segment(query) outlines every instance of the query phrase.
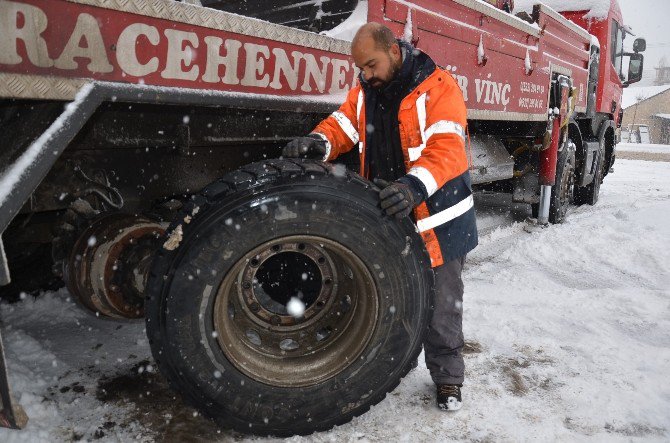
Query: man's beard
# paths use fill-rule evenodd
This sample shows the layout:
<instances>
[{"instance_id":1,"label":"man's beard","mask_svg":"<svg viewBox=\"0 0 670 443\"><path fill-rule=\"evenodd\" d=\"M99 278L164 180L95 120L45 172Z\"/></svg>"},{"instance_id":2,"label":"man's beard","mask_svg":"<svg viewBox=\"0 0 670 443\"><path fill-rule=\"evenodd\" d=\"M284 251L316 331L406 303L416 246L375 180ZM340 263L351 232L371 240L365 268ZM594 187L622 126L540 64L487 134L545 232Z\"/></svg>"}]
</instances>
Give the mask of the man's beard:
<instances>
[{"instance_id":1,"label":"man's beard","mask_svg":"<svg viewBox=\"0 0 670 443\"><path fill-rule=\"evenodd\" d=\"M370 86L375 89L380 90L384 89L389 84L393 81L399 72L402 66L402 62L395 64L391 63L387 78L390 80L386 81L376 78L374 78L369 81Z\"/></svg>"}]
</instances>

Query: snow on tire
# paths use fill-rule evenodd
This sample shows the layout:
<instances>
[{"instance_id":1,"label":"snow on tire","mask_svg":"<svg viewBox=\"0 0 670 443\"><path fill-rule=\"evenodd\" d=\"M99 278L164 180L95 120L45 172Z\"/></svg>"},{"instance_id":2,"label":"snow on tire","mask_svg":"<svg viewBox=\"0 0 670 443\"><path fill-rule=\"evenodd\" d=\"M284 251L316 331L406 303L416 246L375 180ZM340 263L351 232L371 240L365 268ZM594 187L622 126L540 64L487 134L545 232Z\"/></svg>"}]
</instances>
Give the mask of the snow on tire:
<instances>
[{"instance_id":1,"label":"snow on tire","mask_svg":"<svg viewBox=\"0 0 670 443\"><path fill-rule=\"evenodd\" d=\"M284 436L322 431L349 421L383 399L409 370L417 356L432 313L433 278L429 257L411 221L386 218L379 207L378 189L358 175L318 161L273 160L249 165L210 185L190 201L168 231L164 246L154 260L147 289L146 314L147 332L155 360L172 385L187 401L225 427L253 434Z\"/></svg>"}]
</instances>

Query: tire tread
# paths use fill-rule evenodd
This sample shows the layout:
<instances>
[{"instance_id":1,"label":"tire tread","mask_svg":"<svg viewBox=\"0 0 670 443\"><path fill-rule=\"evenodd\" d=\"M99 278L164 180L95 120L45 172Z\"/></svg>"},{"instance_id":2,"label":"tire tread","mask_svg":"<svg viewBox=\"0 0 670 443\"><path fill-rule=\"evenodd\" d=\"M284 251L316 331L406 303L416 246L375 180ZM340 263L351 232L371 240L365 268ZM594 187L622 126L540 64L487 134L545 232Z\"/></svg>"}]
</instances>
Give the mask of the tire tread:
<instances>
[{"instance_id":1,"label":"tire tread","mask_svg":"<svg viewBox=\"0 0 670 443\"><path fill-rule=\"evenodd\" d=\"M273 159L246 165L239 170L226 174L220 179L207 186L199 193L194 195L189 202L181 208L177 216L166 232L166 239L187 215L194 216L194 208L198 205L203 213L212 205L224 199L229 195L250 189L262 184L284 179L311 175L326 176L330 175L347 181L367 190L374 186L357 174L347 170L343 174L340 169L335 174L335 166L314 160ZM155 269L167 266L171 252L160 248L155 257L146 291L146 330L156 365L166 376L169 386L176 392L184 391L177 381L183 380L182 374L178 373L169 362L170 356L168 352L164 352L164 344L160 332L160 325L163 314L161 295L167 280ZM270 434L279 437L287 437L295 435L305 436L318 432L323 432L344 424L369 411L370 407L384 400L387 394L395 389L412 368L412 363L421 353L420 345L409 357L405 366L398 372L399 376L383 389L367 401L364 407L356 409L322 425L313 424L284 430L275 428ZM244 434L259 432L247 424L231 418L226 419L224 424L221 417L215 417L206 410L202 412L229 428ZM188 395L182 395L183 400L192 406L202 410L205 398L191 391ZM432 313L434 287L429 291L428 305ZM432 281L433 269L427 269L424 276ZM421 336L421 343L428 331L426 327ZM184 232L184 242L188 234ZM426 260L428 252L424 252Z\"/></svg>"}]
</instances>

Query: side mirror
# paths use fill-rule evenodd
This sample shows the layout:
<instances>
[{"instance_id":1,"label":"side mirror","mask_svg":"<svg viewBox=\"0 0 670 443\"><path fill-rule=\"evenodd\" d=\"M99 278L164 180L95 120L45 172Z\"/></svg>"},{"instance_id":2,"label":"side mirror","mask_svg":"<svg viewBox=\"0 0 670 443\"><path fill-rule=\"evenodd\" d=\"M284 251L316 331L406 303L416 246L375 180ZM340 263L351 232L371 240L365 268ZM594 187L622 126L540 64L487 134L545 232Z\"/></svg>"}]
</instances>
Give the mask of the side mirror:
<instances>
[{"instance_id":1,"label":"side mirror","mask_svg":"<svg viewBox=\"0 0 670 443\"><path fill-rule=\"evenodd\" d=\"M644 52L646 49L646 40L643 38L639 38L634 41L633 47L633 51L636 53Z\"/></svg>"},{"instance_id":2,"label":"side mirror","mask_svg":"<svg viewBox=\"0 0 670 443\"><path fill-rule=\"evenodd\" d=\"M642 78L644 62L644 57L642 54L635 53L631 54L625 54L630 56L629 66L627 79L624 83L624 87L630 86L628 85L639 82Z\"/></svg>"}]
</instances>

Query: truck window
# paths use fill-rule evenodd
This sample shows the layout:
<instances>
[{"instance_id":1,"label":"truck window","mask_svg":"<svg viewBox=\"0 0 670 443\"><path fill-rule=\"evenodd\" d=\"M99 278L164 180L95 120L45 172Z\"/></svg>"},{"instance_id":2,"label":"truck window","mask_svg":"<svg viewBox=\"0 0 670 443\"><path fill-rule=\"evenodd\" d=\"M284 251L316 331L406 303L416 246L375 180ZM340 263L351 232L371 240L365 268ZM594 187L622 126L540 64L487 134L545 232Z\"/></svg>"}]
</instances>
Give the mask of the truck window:
<instances>
[{"instance_id":1,"label":"truck window","mask_svg":"<svg viewBox=\"0 0 670 443\"><path fill-rule=\"evenodd\" d=\"M619 77L623 79L623 74L622 70L623 66L623 55L624 51L623 46L623 42L625 35L625 31L619 24L615 19L612 22L611 49L612 55L612 62L617 73L618 73Z\"/></svg>"}]
</instances>

